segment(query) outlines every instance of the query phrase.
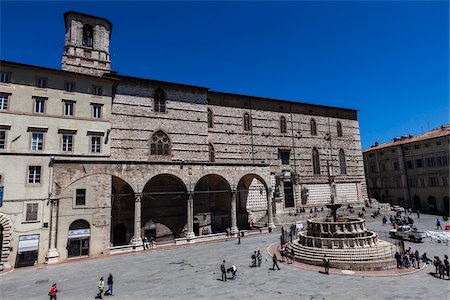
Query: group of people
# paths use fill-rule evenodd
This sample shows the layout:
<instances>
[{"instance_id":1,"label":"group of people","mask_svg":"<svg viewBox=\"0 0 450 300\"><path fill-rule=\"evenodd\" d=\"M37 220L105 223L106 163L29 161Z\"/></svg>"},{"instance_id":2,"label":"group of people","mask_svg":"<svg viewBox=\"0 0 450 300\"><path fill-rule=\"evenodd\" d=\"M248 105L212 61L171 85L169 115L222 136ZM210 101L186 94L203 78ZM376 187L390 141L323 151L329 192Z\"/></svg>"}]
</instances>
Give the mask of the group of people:
<instances>
[{"instance_id":1,"label":"group of people","mask_svg":"<svg viewBox=\"0 0 450 300\"><path fill-rule=\"evenodd\" d=\"M396 251L395 257L397 264L397 268L401 269L406 268L420 268L420 262L421 260L425 263L427 263L427 257L425 252L421 258L419 253L418 250L414 251L409 247L407 250L400 251L400 252Z\"/></svg>"},{"instance_id":2,"label":"group of people","mask_svg":"<svg viewBox=\"0 0 450 300\"><path fill-rule=\"evenodd\" d=\"M234 280L235 278L236 280L237 267L234 265L233 264L230 268L226 268L226 262L224 259L220 267L221 271L221 280L223 281L227 281L227 273L231 273L232 277L230 279Z\"/></svg>"},{"instance_id":3,"label":"group of people","mask_svg":"<svg viewBox=\"0 0 450 300\"><path fill-rule=\"evenodd\" d=\"M108 296L112 296L113 294L113 277L111 273L110 273L107 279L108 288L104 293L105 283L102 276L98 283L98 288L99 292L96 296L95 299L103 299L102 296L103 295Z\"/></svg>"},{"instance_id":4,"label":"group of people","mask_svg":"<svg viewBox=\"0 0 450 300\"><path fill-rule=\"evenodd\" d=\"M260 252L260 250L256 250L258 251L253 251L255 252L251 255L251 259L252 267L260 267L262 262L262 256Z\"/></svg>"},{"instance_id":5,"label":"group of people","mask_svg":"<svg viewBox=\"0 0 450 300\"><path fill-rule=\"evenodd\" d=\"M450 279L450 275L449 260L447 255L444 255L444 260L441 260L439 256L435 256L434 259L435 272L435 276L437 276L441 279L445 279L445 275L446 276Z\"/></svg>"},{"instance_id":6,"label":"group of people","mask_svg":"<svg viewBox=\"0 0 450 300\"><path fill-rule=\"evenodd\" d=\"M279 250L279 251L281 258L281 262L285 262L288 264L292 264L292 259L294 256L294 252L293 248L290 249L282 245Z\"/></svg>"},{"instance_id":7,"label":"group of people","mask_svg":"<svg viewBox=\"0 0 450 300\"><path fill-rule=\"evenodd\" d=\"M156 246L156 242L154 238L150 238L150 240L146 237L144 237L143 240L143 248L144 250L148 250L150 248L154 248Z\"/></svg>"}]
</instances>

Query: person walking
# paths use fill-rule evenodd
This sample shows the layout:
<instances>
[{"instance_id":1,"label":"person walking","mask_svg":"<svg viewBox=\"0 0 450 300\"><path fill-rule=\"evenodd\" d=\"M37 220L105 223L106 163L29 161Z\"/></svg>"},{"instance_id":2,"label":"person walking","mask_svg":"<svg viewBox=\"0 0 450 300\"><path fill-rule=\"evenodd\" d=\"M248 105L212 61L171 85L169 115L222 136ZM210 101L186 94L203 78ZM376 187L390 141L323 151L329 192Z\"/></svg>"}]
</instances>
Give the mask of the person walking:
<instances>
[{"instance_id":1,"label":"person walking","mask_svg":"<svg viewBox=\"0 0 450 300\"><path fill-rule=\"evenodd\" d=\"M50 300L57 300L57 291L58 293L57 285L58 284L54 283L49 291L48 295Z\"/></svg>"},{"instance_id":2,"label":"person walking","mask_svg":"<svg viewBox=\"0 0 450 300\"><path fill-rule=\"evenodd\" d=\"M222 281L226 281L227 280L226 273L225 261L224 259L220 267L221 269L221 273L222 275L221 279Z\"/></svg>"},{"instance_id":3,"label":"person walking","mask_svg":"<svg viewBox=\"0 0 450 300\"><path fill-rule=\"evenodd\" d=\"M441 223L439 219L436 219L436 230L440 230L438 229L442 230L442 228Z\"/></svg>"},{"instance_id":4,"label":"person walking","mask_svg":"<svg viewBox=\"0 0 450 300\"><path fill-rule=\"evenodd\" d=\"M256 251L254 251L254 252L251 256L252 267L256 267L256 265L257 261L256 263L257 258Z\"/></svg>"},{"instance_id":5,"label":"person walking","mask_svg":"<svg viewBox=\"0 0 450 300\"><path fill-rule=\"evenodd\" d=\"M258 250L256 256L257 260L257 264L259 268L260 267L262 262L262 254L261 256L260 250Z\"/></svg>"},{"instance_id":6,"label":"person walking","mask_svg":"<svg viewBox=\"0 0 450 300\"><path fill-rule=\"evenodd\" d=\"M330 264L329 260L326 255L325 253L323 260L324 270L325 268L324 272L325 274L329 274L329 268Z\"/></svg>"},{"instance_id":7,"label":"person walking","mask_svg":"<svg viewBox=\"0 0 450 300\"><path fill-rule=\"evenodd\" d=\"M420 213L418 209L416 212L418 219L420 219Z\"/></svg>"},{"instance_id":8,"label":"person walking","mask_svg":"<svg viewBox=\"0 0 450 300\"><path fill-rule=\"evenodd\" d=\"M105 284L104 283L103 277L101 277L98 283L98 286L99 292L95 298L96 299L103 299L102 296L104 289Z\"/></svg>"},{"instance_id":9,"label":"person walking","mask_svg":"<svg viewBox=\"0 0 450 300\"><path fill-rule=\"evenodd\" d=\"M443 263L444 265L444 269L446 276L450 278L450 268L449 264L448 255L444 255L444 259Z\"/></svg>"},{"instance_id":10,"label":"person walking","mask_svg":"<svg viewBox=\"0 0 450 300\"><path fill-rule=\"evenodd\" d=\"M237 243L238 245L241 244L241 237L240 230L237 234Z\"/></svg>"},{"instance_id":11,"label":"person walking","mask_svg":"<svg viewBox=\"0 0 450 300\"><path fill-rule=\"evenodd\" d=\"M417 268L420 269L420 255L417 249L414 254L417 264Z\"/></svg>"},{"instance_id":12,"label":"person walking","mask_svg":"<svg viewBox=\"0 0 450 300\"><path fill-rule=\"evenodd\" d=\"M112 297L113 293L113 277L111 273L109 273L109 275L107 279L108 288L106 292L105 291L104 295L111 295Z\"/></svg>"},{"instance_id":13,"label":"person walking","mask_svg":"<svg viewBox=\"0 0 450 300\"><path fill-rule=\"evenodd\" d=\"M277 262L278 262L277 256L276 253L274 253L272 258L273 262L273 265L272 269L275 270L275 265L279 271L280 269Z\"/></svg>"},{"instance_id":14,"label":"person walking","mask_svg":"<svg viewBox=\"0 0 450 300\"><path fill-rule=\"evenodd\" d=\"M397 251L395 255L395 257L397 264L397 268L401 269L402 267L402 258L399 252Z\"/></svg>"}]
</instances>

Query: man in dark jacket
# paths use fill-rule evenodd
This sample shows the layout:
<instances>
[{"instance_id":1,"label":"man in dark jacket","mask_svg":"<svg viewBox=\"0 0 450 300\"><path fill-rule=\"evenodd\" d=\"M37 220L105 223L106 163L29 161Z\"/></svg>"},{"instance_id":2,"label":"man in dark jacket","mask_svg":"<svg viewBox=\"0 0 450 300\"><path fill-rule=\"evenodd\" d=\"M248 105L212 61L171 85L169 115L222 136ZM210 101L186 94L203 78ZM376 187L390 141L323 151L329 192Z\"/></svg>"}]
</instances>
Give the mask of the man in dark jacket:
<instances>
[{"instance_id":1,"label":"man in dark jacket","mask_svg":"<svg viewBox=\"0 0 450 300\"><path fill-rule=\"evenodd\" d=\"M111 273L110 273L107 279L108 288L104 295L111 295L112 297L113 293L113 277Z\"/></svg>"},{"instance_id":2,"label":"man in dark jacket","mask_svg":"<svg viewBox=\"0 0 450 300\"><path fill-rule=\"evenodd\" d=\"M275 252L273 255L273 265L272 269L275 270L275 265L279 271L280 269L277 263L278 261L276 254Z\"/></svg>"},{"instance_id":3,"label":"man in dark jacket","mask_svg":"<svg viewBox=\"0 0 450 300\"><path fill-rule=\"evenodd\" d=\"M222 275L221 279L222 281L226 281L227 280L226 276L226 272L225 261L224 259L223 261L220 267L221 267L221 271Z\"/></svg>"}]
</instances>

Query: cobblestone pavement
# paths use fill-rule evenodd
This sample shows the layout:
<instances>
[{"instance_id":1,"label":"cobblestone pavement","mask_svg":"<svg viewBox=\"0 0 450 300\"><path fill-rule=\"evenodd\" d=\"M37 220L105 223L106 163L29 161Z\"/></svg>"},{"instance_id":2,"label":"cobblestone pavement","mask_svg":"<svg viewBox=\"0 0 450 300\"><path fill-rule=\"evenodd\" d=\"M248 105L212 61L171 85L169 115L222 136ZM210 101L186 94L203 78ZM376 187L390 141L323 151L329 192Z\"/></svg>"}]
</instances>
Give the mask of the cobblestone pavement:
<instances>
[{"instance_id":1,"label":"cobblestone pavement","mask_svg":"<svg viewBox=\"0 0 450 300\"><path fill-rule=\"evenodd\" d=\"M100 276L106 277L110 271L115 276L114 299L192 299L196 298L211 299L335 299L448 299L450 280L439 280L428 273L434 271L434 267L430 266L414 274L392 277L369 277L334 275L325 275L315 271L299 269L285 264L280 264L281 271L271 271L271 260L266 251L267 247L278 240L278 233L245 237L239 246L234 240L188 246L162 251L149 251L127 255L115 256L36 268L18 269L0 276L0 299L48 299L47 293L52 283L56 282L61 290L57 299L93 299L97 290L97 282ZM426 241L420 244L412 244L413 248L417 247L431 256L447 254L450 248L441 244L433 244ZM236 280L220 281L220 264L223 259L227 260L227 265L235 264L238 268ZM259 249L264 256L261 268L250 268L250 257L253 251ZM422 216L417 227L424 230L434 229L435 216ZM381 221L378 219L369 223L369 228L386 231L390 228L381 226Z\"/></svg>"}]
</instances>

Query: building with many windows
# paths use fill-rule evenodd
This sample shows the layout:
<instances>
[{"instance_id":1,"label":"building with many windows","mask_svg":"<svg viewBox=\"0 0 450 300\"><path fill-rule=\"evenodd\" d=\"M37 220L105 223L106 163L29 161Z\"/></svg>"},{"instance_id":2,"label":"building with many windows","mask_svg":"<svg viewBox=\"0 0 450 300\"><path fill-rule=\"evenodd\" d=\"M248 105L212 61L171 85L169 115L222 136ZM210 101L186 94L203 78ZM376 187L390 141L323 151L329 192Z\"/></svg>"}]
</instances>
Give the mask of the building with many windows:
<instances>
[{"instance_id":1,"label":"building with many windows","mask_svg":"<svg viewBox=\"0 0 450 300\"><path fill-rule=\"evenodd\" d=\"M1 73L6 82L0 85L2 98L0 147L0 167L5 188L4 203L0 210L0 223L3 227L2 262L18 266L17 257L38 250L37 261L50 263L81 256L92 256L141 249L143 237L161 242L186 243L213 237L229 229L234 234L257 223L273 227L273 214L283 214L305 207L321 207L329 202L332 194L330 178L336 188L335 201L347 204L363 204L368 199L367 194L357 114L356 110L213 91L204 87L134 77L111 72L109 47L112 25L107 19L69 11L65 14L66 36L61 71L1 61ZM33 221L26 221L27 215L32 216Z\"/></svg>"},{"instance_id":2,"label":"building with many windows","mask_svg":"<svg viewBox=\"0 0 450 300\"><path fill-rule=\"evenodd\" d=\"M443 126L417 136L409 135L396 138L391 142L383 144L377 144L364 151L364 159L369 196L383 202L409 207L415 210L439 214L449 214L449 186L448 182L449 170L449 145L450 125Z\"/></svg>"}]
</instances>

